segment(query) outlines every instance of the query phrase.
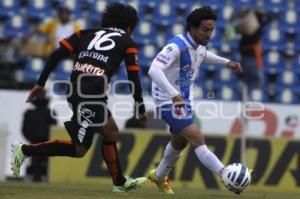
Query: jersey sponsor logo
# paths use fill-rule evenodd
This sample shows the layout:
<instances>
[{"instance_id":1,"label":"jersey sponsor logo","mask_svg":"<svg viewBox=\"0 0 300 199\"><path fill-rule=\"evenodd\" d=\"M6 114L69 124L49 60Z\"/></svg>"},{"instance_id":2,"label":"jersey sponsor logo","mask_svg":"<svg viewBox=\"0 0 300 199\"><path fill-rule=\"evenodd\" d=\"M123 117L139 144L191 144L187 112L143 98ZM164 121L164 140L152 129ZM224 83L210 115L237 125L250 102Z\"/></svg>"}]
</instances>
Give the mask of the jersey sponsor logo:
<instances>
[{"instance_id":1,"label":"jersey sponsor logo","mask_svg":"<svg viewBox=\"0 0 300 199\"><path fill-rule=\"evenodd\" d=\"M191 66L188 64L182 67L183 72L184 71L186 71L190 70Z\"/></svg>"},{"instance_id":2,"label":"jersey sponsor logo","mask_svg":"<svg viewBox=\"0 0 300 199\"><path fill-rule=\"evenodd\" d=\"M167 61L170 61L171 58L169 58L171 57L163 54L160 54L157 56Z\"/></svg>"},{"instance_id":3,"label":"jersey sponsor logo","mask_svg":"<svg viewBox=\"0 0 300 199\"><path fill-rule=\"evenodd\" d=\"M169 46L167 48L167 52L172 52L173 51L173 47Z\"/></svg>"},{"instance_id":4,"label":"jersey sponsor logo","mask_svg":"<svg viewBox=\"0 0 300 199\"><path fill-rule=\"evenodd\" d=\"M112 38L110 37L119 36L120 38L121 34L116 32L106 34L105 35L106 31L102 30L99 31L94 34L96 35L92 41L90 43L87 48L87 50L90 50L94 48L94 49L99 50L105 51L113 49L115 46L116 45L114 40L110 39Z\"/></svg>"},{"instance_id":5,"label":"jersey sponsor logo","mask_svg":"<svg viewBox=\"0 0 300 199\"><path fill-rule=\"evenodd\" d=\"M155 60L165 65L167 65L168 61L170 61L171 57L167 55L161 54L159 54L156 58Z\"/></svg>"},{"instance_id":6,"label":"jersey sponsor logo","mask_svg":"<svg viewBox=\"0 0 300 199\"><path fill-rule=\"evenodd\" d=\"M167 65L167 61L159 57L158 56L155 60L165 65Z\"/></svg>"},{"instance_id":7,"label":"jersey sponsor logo","mask_svg":"<svg viewBox=\"0 0 300 199\"><path fill-rule=\"evenodd\" d=\"M76 62L74 67L74 71L78 71L84 73L93 74L97 76L102 76L105 72L105 70L98 67L94 66L91 64L81 64L78 62Z\"/></svg>"},{"instance_id":8,"label":"jersey sponsor logo","mask_svg":"<svg viewBox=\"0 0 300 199\"><path fill-rule=\"evenodd\" d=\"M188 71L186 75L187 78L191 79L192 78L194 74L194 70L193 69L189 71Z\"/></svg>"},{"instance_id":9,"label":"jersey sponsor logo","mask_svg":"<svg viewBox=\"0 0 300 199\"><path fill-rule=\"evenodd\" d=\"M86 58L90 58L95 59L99 61L103 61L103 62L107 63L109 57L97 52L89 51L81 51L79 54L78 58L81 59Z\"/></svg>"},{"instance_id":10,"label":"jersey sponsor logo","mask_svg":"<svg viewBox=\"0 0 300 199\"><path fill-rule=\"evenodd\" d=\"M93 112L89 109L85 108L82 107L80 111L80 115L83 119L83 120L80 124L81 126L78 132L78 138L81 143L82 143L83 140L86 134L87 130L87 129L92 122L90 119L91 117L95 117L95 112Z\"/></svg>"}]
</instances>

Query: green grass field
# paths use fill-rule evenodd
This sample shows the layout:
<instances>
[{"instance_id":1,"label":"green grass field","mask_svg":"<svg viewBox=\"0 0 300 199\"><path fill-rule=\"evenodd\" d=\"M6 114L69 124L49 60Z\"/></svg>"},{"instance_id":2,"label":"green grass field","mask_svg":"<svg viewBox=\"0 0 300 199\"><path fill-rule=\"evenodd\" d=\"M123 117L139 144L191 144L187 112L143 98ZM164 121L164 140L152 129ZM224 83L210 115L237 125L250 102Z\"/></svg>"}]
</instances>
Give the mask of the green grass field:
<instances>
[{"instance_id":1,"label":"green grass field","mask_svg":"<svg viewBox=\"0 0 300 199\"><path fill-rule=\"evenodd\" d=\"M103 185L99 186L95 185L67 184L30 183L17 182L7 182L3 183L0 183L0 199L122 199L160 199L164 198L181 199L231 199L229 198L238 199L236 198L245 199L300 199L300 194L284 193L255 192L247 191L240 195L235 195L225 191L202 190L194 189L175 189L176 193L175 195L166 195L158 192L154 186L147 186L128 193L111 193L111 185Z\"/></svg>"}]
</instances>

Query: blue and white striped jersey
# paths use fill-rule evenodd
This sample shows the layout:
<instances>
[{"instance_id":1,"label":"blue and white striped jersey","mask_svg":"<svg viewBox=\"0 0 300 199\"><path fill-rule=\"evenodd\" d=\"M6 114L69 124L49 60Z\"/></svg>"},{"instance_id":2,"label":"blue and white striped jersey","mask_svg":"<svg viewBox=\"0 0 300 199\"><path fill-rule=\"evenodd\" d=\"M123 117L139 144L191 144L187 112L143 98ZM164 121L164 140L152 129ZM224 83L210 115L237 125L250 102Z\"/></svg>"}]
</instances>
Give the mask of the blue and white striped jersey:
<instances>
[{"instance_id":1,"label":"blue and white striped jersey","mask_svg":"<svg viewBox=\"0 0 300 199\"><path fill-rule=\"evenodd\" d=\"M229 60L218 56L206 50L206 47L201 45L197 45L193 40L188 33L184 33L176 36L168 42L168 43L157 55L152 63L150 70L155 68L162 70L168 82L164 81L166 79L158 74L156 75L152 72L155 70L149 71L149 73L152 79L152 95L156 104L158 105L168 103L172 103L172 98L180 93L186 103L192 105L193 101L193 83L199 72L200 67L201 63L226 64Z\"/></svg>"}]
</instances>

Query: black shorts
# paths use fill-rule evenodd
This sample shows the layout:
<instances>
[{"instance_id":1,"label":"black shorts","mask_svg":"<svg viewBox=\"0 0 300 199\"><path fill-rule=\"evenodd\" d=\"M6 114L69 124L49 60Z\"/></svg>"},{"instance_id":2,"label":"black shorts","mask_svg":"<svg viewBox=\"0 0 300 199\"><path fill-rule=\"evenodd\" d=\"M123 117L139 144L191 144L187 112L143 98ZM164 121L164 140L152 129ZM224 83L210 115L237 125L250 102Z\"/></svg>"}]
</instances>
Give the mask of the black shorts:
<instances>
[{"instance_id":1,"label":"black shorts","mask_svg":"<svg viewBox=\"0 0 300 199\"><path fill-rule=\"evenodd\" d=\"M65 126L68 132L72 139L72 142L87 149L92 145L93 137L96 132L100 132L102 126L106 125L107 121L112 116L107 106L107 98L90 98L80 97L77 93L73 93L67 100L73 112L73 115L70 121L65 122Z\"/></svg>"}]
</instances>

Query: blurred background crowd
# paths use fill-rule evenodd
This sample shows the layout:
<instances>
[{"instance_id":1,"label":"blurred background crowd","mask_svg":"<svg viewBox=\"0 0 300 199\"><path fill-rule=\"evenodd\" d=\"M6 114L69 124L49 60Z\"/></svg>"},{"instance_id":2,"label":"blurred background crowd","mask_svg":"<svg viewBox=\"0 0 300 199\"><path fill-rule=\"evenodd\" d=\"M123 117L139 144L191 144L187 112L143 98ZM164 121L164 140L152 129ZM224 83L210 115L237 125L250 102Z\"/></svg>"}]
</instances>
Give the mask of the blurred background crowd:
<instances>
[{"instance_id":1,"label":"blurred background crowd","mask_svg":"<svg viewBox=\"0 0 300 199\"><path fill-rule=\"evenodd\" d=\"M151 93L151 82L147 74L151 61L164 44L174 35L184 31L185 17L191 10L202 5L209 5L214 8L218 16L216 28L209 44L208 49L222 56L235 60L241 61L245 71L244 76L238 76L226 68L213 65L202 65L199 76L196 81L194 92L196 98L211 98L229 101L241 100L241 82L244 80L248 86L249 99L256 101L294 104L300 102L300 55L299 36L300 22L298 18L300 11L300 1L292 0L163 0L123 0L119 2L131 4L138 9L140 21L133 36L139 46L139 62L142 67L141 75L145 92ZM58 41L79 29L99 27L102 12L107 4L114 1L104 0L1 0L0 5L0 88L9 89L29 89L35 82L43 68L46 58L53 49L58 46ZM73 67L71 59L63 61L51 76L51 80L67 80ZM245 25L253 29L245 33L237 28L245 16L250 17L251 25ZM123 66L113 79L127 79ZM118 92L127 92L128 89L120 88ZM64 88L57 88L58 92Z\"/></svg>"}]
</instances>

